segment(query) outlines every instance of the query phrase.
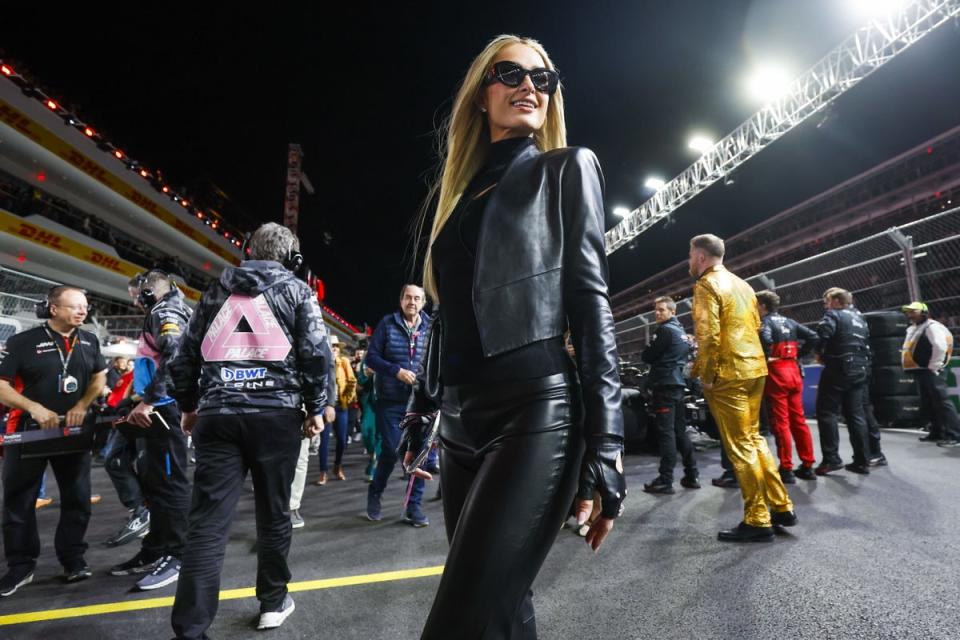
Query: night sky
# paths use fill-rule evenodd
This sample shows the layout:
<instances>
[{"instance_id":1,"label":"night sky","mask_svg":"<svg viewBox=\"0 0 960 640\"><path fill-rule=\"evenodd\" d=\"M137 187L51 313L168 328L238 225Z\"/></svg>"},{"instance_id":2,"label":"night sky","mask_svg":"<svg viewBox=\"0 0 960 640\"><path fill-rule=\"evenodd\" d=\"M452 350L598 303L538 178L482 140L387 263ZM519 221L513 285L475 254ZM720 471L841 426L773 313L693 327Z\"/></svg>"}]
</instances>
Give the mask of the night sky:
<instances>
[{"instance_id":1,"label":"night sky","mask_svg":"<svg viewBox=\"0 0 960 640\"><path fill-rule=\"evenodd\" d=\"M235 3L207 3L206 9L179 10L129 3L125 11L100 12L85 4L66 11L38 2L35 9L4 9L0 29L2 55L23 65L56 97L74 106L81 117L146 165L160 168L173 184L191 188L210 181L222 188L247 218L232 221L249 228L259 221L280 220L287 144L298 141L305 150L304 168L318 193L301 199L301 238L309 264L326 283L327 303L355 324L372 323L394 308L400 286L414 269L410 227L426 193L425 181L435 168L434 132L471 60L494 35L512 32L542 41L563 76L569 144L593 148L601 161L607 181L608 227L614 225L613 206L635 207L647 197L641 184L649 173L671 178L696 159L685 143L694 130L723 137L758 109L742 86L751 65L777 58L799 75L862 23L845 0L708 0L583 2L559 1L502 3L366 2L316 4L312 9L277 2L237 11ZM680 210L673 224L642 235L635 250L621 249L610 259L614 292L684 258L689 235L709 231L728 236L861 172L960 123L960 29L946 25L841 98L822 127L810 121L749 161L731 187L716 185Z\"/></svg>"}]
</instances>

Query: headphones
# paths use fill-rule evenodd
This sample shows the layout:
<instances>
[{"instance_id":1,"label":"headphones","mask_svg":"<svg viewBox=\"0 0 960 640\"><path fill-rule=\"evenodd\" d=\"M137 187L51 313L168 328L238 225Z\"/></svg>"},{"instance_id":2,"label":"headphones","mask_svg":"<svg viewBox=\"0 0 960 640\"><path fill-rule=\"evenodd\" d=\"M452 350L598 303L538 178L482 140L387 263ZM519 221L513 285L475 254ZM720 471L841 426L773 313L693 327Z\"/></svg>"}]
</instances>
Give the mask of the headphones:
<instances>
[{"instance_id":1,"label":"headphones","mask_svg":"<svg viewBox=\"0 0 960 640\"><path fill-rule=\"evenodd\" d=\"M68 285L55 285L50 288L44 298L36 302L34 310L37 318L46 320L52 318L52 313L50 308L51 304L51 300L57 290ZM85 296L87 292L86 290L74 287L69 287L67 288L80 290Z\"/></svg>"},{"instance_id":2,"label":"headphones","mask_svg":"<svg viewBox=\"0 0 960 640\"><path fill-rule=\"evenodd\" d=\"M295 274L300 272L304 265L304 257L298 250L291 248L286 255L280 262L284 267ZM244 236L243 242L241 248L241 259L244 260L248 259L248 255L249 243L252 236L252 232L247 232Z\"/></svg>"},{"instance_id":3,"label":"headphones","mask_svg":"<svg viewBox=\"0 0 960 640\"><path fill-rule=\"evenodd\" d=\"M35 307L35 314L38 319L49 319L53 317L50 309L50 298L53 292L56 287L52 287L44 298L36 302Z\"/></svg>"},{"instance_id":4,"label":"headphones","mask_svg":"<svg viewBox=\"0 0 960 640\"><path fill-rule=\"evenodd\" d=\"M148 277L154 274L162 276L169 284L171 289L177 289L176 284L167 273L159 269L152 269L137 276L139 288L137 300L144 308L148 310L154 306L158 301L157 296L153 289L147 287L147 283Z\"/></svg>"}]
</instances>

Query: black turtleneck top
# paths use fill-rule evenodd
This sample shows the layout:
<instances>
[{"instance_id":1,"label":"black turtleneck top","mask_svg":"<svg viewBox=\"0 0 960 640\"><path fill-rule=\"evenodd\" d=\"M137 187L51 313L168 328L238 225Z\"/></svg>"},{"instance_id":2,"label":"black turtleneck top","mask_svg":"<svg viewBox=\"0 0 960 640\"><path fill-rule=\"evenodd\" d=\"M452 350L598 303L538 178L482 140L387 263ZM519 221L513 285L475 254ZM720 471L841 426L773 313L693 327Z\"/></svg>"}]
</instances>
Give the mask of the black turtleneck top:
<instances>
[{"instance_id":1,"label":"black turtleneck top","mask_svg":"<svg viewBox=\"0 0 960 640\"><path fill-rule=\"evenodd\" d=\"M440 374L445 385L452 385L512 381L542 377L572 370L572 363L564 348L562 336L536 342L490 358L484 357L472 299L476 256L484 210L495 187L516 155L534 143L533 138L509 138L492 144L486 162L470 182L433 245L432 256L440 300L440 312L444 330L443 356ZM490 228L483 242L497 242L496 229Z\"/></svg>"}]
</instances>

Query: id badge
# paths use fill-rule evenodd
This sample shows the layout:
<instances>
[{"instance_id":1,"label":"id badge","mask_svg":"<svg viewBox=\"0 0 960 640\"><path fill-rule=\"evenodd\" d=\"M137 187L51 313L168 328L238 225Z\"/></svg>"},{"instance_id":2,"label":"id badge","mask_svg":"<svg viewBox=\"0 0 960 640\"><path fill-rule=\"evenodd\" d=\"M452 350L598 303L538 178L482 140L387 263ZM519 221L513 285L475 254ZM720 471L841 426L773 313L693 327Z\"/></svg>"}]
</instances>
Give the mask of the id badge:
<instances>
[{"instance_id":1,"label":"id badge","mask_svg":"<svg viewBox=\"0 0 960 640\"><path fill-rule=\"evenodd\" d=\"M65 376L67 377L60 376L59 384L60 392L64 394L70 394L75 393L78 389L78 382L77 378L71 375Z\"/></svg>"}]
</instances>

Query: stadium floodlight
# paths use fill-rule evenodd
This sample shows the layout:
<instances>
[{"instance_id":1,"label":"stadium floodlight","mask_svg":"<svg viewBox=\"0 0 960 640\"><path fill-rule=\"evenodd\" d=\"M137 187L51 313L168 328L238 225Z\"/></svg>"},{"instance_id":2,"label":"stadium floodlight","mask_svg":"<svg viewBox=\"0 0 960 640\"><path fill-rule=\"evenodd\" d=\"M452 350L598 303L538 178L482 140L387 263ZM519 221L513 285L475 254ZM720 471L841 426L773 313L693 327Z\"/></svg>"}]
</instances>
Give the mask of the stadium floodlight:
<instances>
[{"instance_id":1,"label":"stadium floodlight","mask_svg":"<svg viewBox=\"0 0 960 640\"><path fill-rule=\"evenodd\" d=\"M773 64L769 64L756 68L747 79L747 88L750 95L755 99L765 104L775 101L787 93L791 82L791 76L787 70L781 66Z\"/></svg>"},{"instance_id":2,"label":"stadium floodlight","mask_svg":"<svg viewBox=\"0 0 960 640\"><path fill-rule=\"evenodd\" d=\"M688 141L688 148L695 150L702 155L708 152L714 147L715 143L712 139L702 135L695 135Z\"/></svg>"},{"instance_id":3,"label":"stadium floodlight","mask_svg":"<svg viewBox=\"0 0 960 640\"><path fill-rule=\"evenodd\" d=\"M666 184L664 180L660 178L656 177L648 177L644 183L644 187L651 190L655 191L660 191Z\"/></svg>"},{"instance_id":4,"label":"stadium floodlight","mask_svg":"<svg viewBox=\"0 0 960 640\"><path fill-rule=\"evenodd\" d=\"M890 15L904 8L906 4L906 0L852 0L851 4L856 12L864 17L875 18L882 18Z\"/></svg>"},{"instance_id":5,"label":"stadium floodlight","mask_svg":"<svg viewBox=\"0 0 960 640\"><path fill-rule=\"evenodd\" d=\"M613 214L618 217L622 218L627 216L630 212L629 208L621 206L613 208Z\"/></svg>"}]
</instances>

